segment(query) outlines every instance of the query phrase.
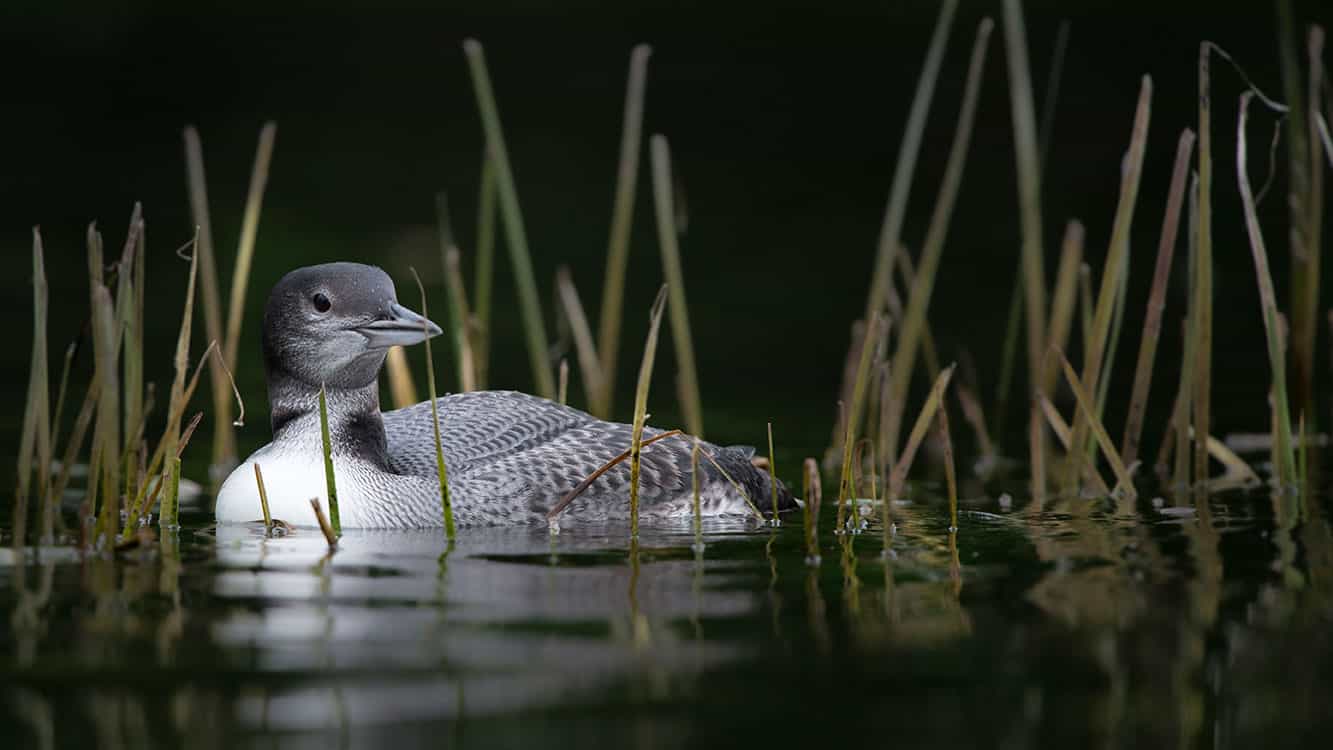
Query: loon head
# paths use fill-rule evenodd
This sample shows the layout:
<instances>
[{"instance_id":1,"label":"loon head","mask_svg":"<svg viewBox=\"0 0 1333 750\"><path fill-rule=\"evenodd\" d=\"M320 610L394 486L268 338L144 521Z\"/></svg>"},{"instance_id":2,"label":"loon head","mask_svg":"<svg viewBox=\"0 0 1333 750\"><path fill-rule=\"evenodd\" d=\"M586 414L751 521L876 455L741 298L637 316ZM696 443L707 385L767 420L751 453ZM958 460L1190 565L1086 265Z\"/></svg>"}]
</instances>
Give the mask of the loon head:
<instances>
[{"instance_id":1,"label":"loon head","mask_svg":"<svg viewBox=\"0 0 1333 750\"><path fill-rule=\"evenodd\" d=\"M266 305L263 323L263 355L269 378L292 379L317 391L323 384L332 389L358 389L374 384L390 346L415 344L442 333L439 326L397 302L393 281L378 267L354 263L340 262L299 268L286 274L273 288Z\"/></svg>"}]
</instances>

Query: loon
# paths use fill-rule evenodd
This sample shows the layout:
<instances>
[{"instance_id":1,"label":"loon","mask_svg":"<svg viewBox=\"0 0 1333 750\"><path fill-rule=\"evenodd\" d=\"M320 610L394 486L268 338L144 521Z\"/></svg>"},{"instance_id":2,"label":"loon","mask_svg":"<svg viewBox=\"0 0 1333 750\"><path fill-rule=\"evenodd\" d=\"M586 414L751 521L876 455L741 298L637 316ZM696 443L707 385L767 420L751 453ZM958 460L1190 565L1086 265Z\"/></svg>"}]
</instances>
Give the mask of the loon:
<instances>
[{"instance_id":1,"label":"loon","mask_svg":"<svg viewBox=\"0 0 1333 750\"><path fill-rule=\"evenodd\" d=\"M262 323L262 347L271 417L272 441L252 454L226 478L217 495L215 514L219 523L249 522L262 515L254 466L260 466L272 515L296 526L315 525L311 497L328 512L318 395L324 386L341 526L348 528L420 528L444 525L430 402L386 412L380 411L378 376L390 347L416 344L441 333L441 327L398 303L392 279L379 267L343 262L299 268L288 273L272 288ZM472 526L541 523L564 496L631 444L631 426L597 419L582 411L515 391L482 391L446 395L437 399L440 432L455 523ZM753 448L699 443L725 471L700 458L700 508L706 516L750 513L733 480L761 512L771 513L773 493L768 474L752 465ZM688 518L693 508L692 437L665 438L643 448L640 481L641 512L645 517ZM561 520L601 521L628 518L629 465L625 460L593 481L560 515ZM800 507L790 491L779 480L776 494L779 513ZM649 427L644 430L645 440L664 431Z\"/></svg>"}]
</instances>

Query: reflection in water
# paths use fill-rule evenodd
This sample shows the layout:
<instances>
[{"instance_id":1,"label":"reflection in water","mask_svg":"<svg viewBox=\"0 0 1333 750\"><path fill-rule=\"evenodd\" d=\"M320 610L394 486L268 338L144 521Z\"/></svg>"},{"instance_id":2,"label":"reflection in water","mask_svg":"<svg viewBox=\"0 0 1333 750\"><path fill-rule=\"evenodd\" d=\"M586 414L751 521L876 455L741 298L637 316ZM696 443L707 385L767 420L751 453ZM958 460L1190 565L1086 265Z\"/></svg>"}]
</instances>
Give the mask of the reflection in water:
<instances>
[{"instance_id":1,"label":"reflection in water","mask_svg":"<svg viewBox=\"0 0 1333 750\"><path fill-rule=\"evenodd\" d=\"M807 565L801 529L710 523L698 551L690 528L647 528L633 545L623 527L471 530L447 550L438 532L349 532L332 555L317 532L269 538L251 527L195 527L115 559L81 558L67 550L35 549L27 566L3 556L4 654L0 659L0 735L20 746L266 745L270 738L310 732L314 745L349 745L383 732L405 739L582 747L591 737L637 746L670 747L773 731L774 719L805 713L847 717L818 736L871 737L888 722L934 744L1093 744L1108 746L1237 746L1314 737L1327 729L1333 657L1326 635L1333 613L1333 534L1327 504L1306 494L1232 494L1125 503L1049 497L1046 507L1013 512L990 499L965 506L954 534L941 503L896 506L892 549L882 555L880 529L822 538L823 565ZM774 738L799 743L804 729Z\"/></svg>"}]
</instances>

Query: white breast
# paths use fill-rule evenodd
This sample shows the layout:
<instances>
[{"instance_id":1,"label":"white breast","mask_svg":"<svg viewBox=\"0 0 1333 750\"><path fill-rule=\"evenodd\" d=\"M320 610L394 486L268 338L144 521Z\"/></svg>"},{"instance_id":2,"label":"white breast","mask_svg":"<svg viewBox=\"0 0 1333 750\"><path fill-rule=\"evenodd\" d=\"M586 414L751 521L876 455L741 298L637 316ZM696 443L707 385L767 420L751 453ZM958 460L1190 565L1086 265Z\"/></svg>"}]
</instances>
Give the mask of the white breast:
<instances>
[{"instance_id":1,"label":"white breast","mask_svg":"<svg viewBox=\"0 0 1333 750\"><path fill-rule=\"evenodd\" d=\"M232 472L224 482L217 497L216 518L219 523L242 523L263 518L254 467L257 463L261 468L271 516L294 526L317 527L317 520L310 505L311 498L317 498L326 515L329 516L325 470L321 453L302 450L300 446L270 443L254 453ZM335 477L338 489L341 523L351 526L363 525L359 518L362 504L356 496L356 470L345 460L335 462Z\"/></svg>"}]
</instances>

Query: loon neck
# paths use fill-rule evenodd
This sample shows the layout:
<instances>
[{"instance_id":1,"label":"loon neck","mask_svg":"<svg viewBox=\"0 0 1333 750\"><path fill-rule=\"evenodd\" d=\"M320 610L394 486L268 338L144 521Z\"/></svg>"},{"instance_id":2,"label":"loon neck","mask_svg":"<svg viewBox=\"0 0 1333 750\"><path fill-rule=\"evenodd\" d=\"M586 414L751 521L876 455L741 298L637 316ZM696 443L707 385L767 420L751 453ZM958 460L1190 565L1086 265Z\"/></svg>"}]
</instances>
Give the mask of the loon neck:
<instances>
[{"instance_id":1,"label":"loon neck","mask_svg":"<svg viewBox=\"0 0 1333 750\"><path fill-rule=\"evenodd\" d=\"M378 380L359 388L325 388L328 420L332 451L336 455L355 455L383 465L387 465L387 442L380 412ZM268 388L272 431L275 442L294 431L303 433L312 428L319 430L319 388L282 373L269 373Z\"/></svg>"}]
</instances>

